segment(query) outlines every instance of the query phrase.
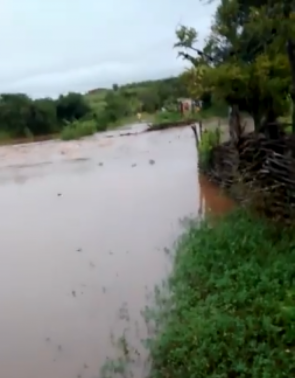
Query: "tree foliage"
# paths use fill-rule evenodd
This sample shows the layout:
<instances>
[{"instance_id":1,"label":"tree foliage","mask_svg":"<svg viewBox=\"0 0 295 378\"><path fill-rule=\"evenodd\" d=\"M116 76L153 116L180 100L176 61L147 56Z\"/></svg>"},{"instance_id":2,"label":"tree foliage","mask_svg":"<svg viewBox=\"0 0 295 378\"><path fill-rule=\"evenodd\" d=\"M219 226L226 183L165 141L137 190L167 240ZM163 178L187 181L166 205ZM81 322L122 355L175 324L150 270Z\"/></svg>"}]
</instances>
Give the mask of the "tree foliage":
<instances>
[{"instance_id":1,"label":"tree foliage","mask_svg":"<svg viewBox=\"0 0 295 378\"><path fill-rule=\"evenodd\" d=\"M55 133L62 129L66 122L71 122L82 118L91 111L89 106L82 95L75 93L68 93L70 94L61 96L56 100L49 98L38 99L34 100L23 94L2 94L0 98L0 131L4 132L12 137L23 137L29 135L43 135Z\"/></svg>"},{"instance_id":2,"label":"tree foliage","mask_svg":"<svg viewBox=\"0 0 295 378\"><path fill-rule=\"evenodd\" d=\"M192 95L200 98L209 91L214 96L225 101L231 106L236 106L253 116L256 128L259 129L263 120L275 121L277 117L286 112L288 94L292 91L292 84L295 89L295 59L293 75L292 56L295 51L292 39L295 31L294 14L294 1L288 2L253 0L246 2L239 0L222 0L217 8L209 37L206 42L203 50L196 48L198 34L196 30L190 27L181 26L176 32L177 41L175 45L181 57L191 62L193 67L183 75L187 82L191 81L189 88ZM286 46L292 45L291 54Z\"/></svg>"}]
</instances>

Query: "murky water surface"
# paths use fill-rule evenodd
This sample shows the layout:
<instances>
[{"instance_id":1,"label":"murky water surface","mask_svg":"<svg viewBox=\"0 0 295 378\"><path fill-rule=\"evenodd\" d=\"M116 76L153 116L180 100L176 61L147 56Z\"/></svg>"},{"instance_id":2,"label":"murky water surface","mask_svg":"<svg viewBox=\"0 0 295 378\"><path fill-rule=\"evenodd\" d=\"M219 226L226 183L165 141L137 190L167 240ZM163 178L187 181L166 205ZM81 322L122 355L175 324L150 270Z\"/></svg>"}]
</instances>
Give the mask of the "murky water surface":
<instances>
[{"instance_id":1,"label":"murky water surface","mask_svg":"<svg viewBox=\"0 0 295 378\"><path fill-rule=\"evenodd\" d=\"M112 335L116 337L129 332L134 343L138 343L145 333L144 324L140 312L145 305L147 293L166 276L171 264L164 251L171 247L181 231L181 219L197 215L200 209L200 197L204 207L204 196L200 191L205 186L198 183L195 143L190 128L185 128L123 137L110 137L116 133L109 133L81 141L65 142L51 141L26 145L0 147L0 227L1 231L0 298L1 303L0 320L0 355L1 377L10 378L94 378L99 376L99 370L107 357L113 354ZM136 126L134 132L138 131L140 126Z\"/></svg>"}]
</instances>

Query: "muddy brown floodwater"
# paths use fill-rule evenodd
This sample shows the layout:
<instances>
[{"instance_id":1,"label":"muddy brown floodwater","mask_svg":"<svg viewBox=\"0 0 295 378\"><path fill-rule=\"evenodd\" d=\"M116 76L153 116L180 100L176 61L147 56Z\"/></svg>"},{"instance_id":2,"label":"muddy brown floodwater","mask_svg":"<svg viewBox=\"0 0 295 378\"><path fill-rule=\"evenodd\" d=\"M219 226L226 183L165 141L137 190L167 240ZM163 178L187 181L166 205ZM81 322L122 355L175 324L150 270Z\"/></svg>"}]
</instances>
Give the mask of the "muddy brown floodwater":
<instances>
[{"instance_id":1,"label":"muddy brown floodwater","mask_svg":"<svg viewBox=\"0 0 295 378\"><path fill-rule=\"evenodd\" d=\"M196 150L192 131L187 128L123 137L108 138L108 134L93 137L82 141L66 142L51 141L25 145L0 147L0 228L1 232L0 297L1 304L0 319L0 355L1 377L9 378L96 378L106 358L114 354L113 338L129 332L130 340L136 344L146 332L140 312L146 303L147 293L167 275L171 264L164 251L171 247L181 232L184 218L198 215L200 190L197 174ZM134 126L133 131L138 130L140 126Z\"/></svg>"}]
</instances>

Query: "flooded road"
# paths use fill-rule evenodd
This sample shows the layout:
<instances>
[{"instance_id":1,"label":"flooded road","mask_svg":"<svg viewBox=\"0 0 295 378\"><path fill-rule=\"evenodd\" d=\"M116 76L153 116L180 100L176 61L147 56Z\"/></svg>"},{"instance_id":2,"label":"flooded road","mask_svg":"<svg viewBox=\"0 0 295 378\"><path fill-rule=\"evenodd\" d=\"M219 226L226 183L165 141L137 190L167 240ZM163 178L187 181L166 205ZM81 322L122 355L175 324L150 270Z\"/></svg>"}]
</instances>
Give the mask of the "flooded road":
<instances>
[{"instance_id":1,"label":"flooded road","mask_svg":"<svg viewBox=\"0 0 295 378\"><path fill-rule=\"evenodd\" d=\"M0 291L1 308L0 315L0 357L1 375L6 378L99 378L99 370L107 357L112 356L114 349L111 334L116 338L127 332L133 343L138 344L146 332L140 312L146 303L147 293L167 275L170 265L165 252L171 247L182 230L181 219L198 215L200 190L197 174L196 150L192 131L187 128L122 137L110 137L106 134L79 141L68 142L52 141L26 145L0 147L0 218L1 240Z\"/></svg>"}]
</instances>

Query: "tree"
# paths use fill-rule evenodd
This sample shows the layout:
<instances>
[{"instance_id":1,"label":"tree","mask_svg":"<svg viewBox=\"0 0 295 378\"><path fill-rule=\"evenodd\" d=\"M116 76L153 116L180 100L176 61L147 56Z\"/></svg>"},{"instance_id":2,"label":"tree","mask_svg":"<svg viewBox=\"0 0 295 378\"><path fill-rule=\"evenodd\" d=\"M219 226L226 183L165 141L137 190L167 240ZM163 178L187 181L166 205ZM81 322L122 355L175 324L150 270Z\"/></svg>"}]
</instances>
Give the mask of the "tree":
<instances>
[{"instance_id":1,"label":"tree","mask_svg":"<svg viewBox=\"0 0 295 378\"><path fill-rule=\"evenodd\" d=\"M71 122L75 120L79 120L91 111L90 105L86 102L85 98L82 94L78 93L71 92L66 95L60 95L56 103L57 113L58 119L67 121Z\"/></svg>"},{"instance_id":2,"label":"tree","mask_svg":"<svg viewBox=\"0 0 295 378\"><path fill-rule=\"evenodd\" d=\"M152 113L156 111L160 108L163 103L161 100L160 95L156 89L156 88L153 90L146 90L142 91L139 95L139 99L141 104L141 109L143 112Z\"/></svg>"},{"instance_id":3,"label":"tree","mask_svg":"<svg viewBox=\"0 0 295 378\"><path fill-rule=\"evenodd\" d=\"M250 4L251 4L253 8L248 28L254 29L258 35L264 35L267 31L269 35L267 42L268 47L270 43L275 47L277 52L282 53L283 51L287 55L289 64L291 81L290 89L290 93L293 105L293 112L292 116L293 132L295 132L295 53L295 40L294 36L295 30L295 1L293 0L273 1L259 0L251 0Z\"/></svg>"},{"instance_id":4,"label":"tree","mask_svg":"<svg viewBox=\"0 0 295 378\"><path fill-rule=\"evenodd\" d=\"M58 131L58 125L57 112L56 105L54 100L44 98L46 99L40 99L36 100L31 104L30 109L30 113L28 121L28 127L30 131L35 135L45 135L53 133Z\"/></svg>"},{"instance_id":5,"label":"tree","mask_svg":"<svg viewBox=\"0 0 295 378\"><path fill-rule=\"evenodd\" d=\"M217 10L209 39L203 51L198 50L193 44L197 41L197 33L194 29L182 26L176 31L177 41L175 45L180 50L179 55L193 63L195 69L190 73L194 80L193 90L200 96L205 92L211 91L214 95L226 101L236 113L240 107L251 114L255 122L256 131L260 128L263 119L267 119L271 124L284 110L290 82L290 71L286 54L277 50L277 46L281 44L275 39L268 43L269 36L272 36L272 29L270 24L266 22L265 28L258 33L256 26L251 21L257 14L257 10L244 3L232 0L222 0ZM198 75L201 66L204 74Z\"/></svg>"},{"instance_id":6,"label":"tree","mask_svg":"<svg viewBox=\"0 0 295 378\"><path fill-rule=\"evenodd\" d=\"M106 117L110 122L114 122L118 120L118 119L126 116L130 114L129 113L128 100L123 96L119 93L115 92L109 92L106 97L105 100L106 104L104 112L105 112L106 116Z\"/></svg>"},{"instance_id":7,"label":"tree","mask_svg":"<svg viewBox=\"0 0 295 378\"><path fill-rule=\"evenodd\" d=\"M15 136L20 137L26 136L27 131L29 130L28 126L30 117L30 110L33 102L27 95L21 94L2 94L0 101L0 121L1 129L11 136Z\"/></svg>"},{"instance_id":8,"label":"tree","mask_svg":"<svg viewBox=\"0 0 295 378\"><path fill-rule=\"evenodd\" d=\"M277 54L282 54L287 56L289 64L289 70L291 83L290 88L290 92L293 103L293 113L292 117L293 129L295 133L295 38L295 25L294 21L295 17L295 0L284 0L280 1L276 0L251 0L246 2L241 0L232 1L228 0L222 2L218 8L219 16L223 14L223 24L230 20L236 20L237 24L236 30L240 32L239 39L244 42L238 49L237 46L231 48L231 54L241 53L241 48L244 52L244 55L252 57L263 52L271 50ZM235 8L235 14L225 14L230 7L229 3L233 3Z\"/></svg>"},{"instance_id":9,"label":"tree","mask_svg":"<svg viewBox=\"0 0 295 378\"><path fill-rule=\"evenodd\" d=\"M118 84L114 83L116 84L112 84L114 85L112 86L114 91L118 91L119 87Z\"/></svg>"}]
</instances>

